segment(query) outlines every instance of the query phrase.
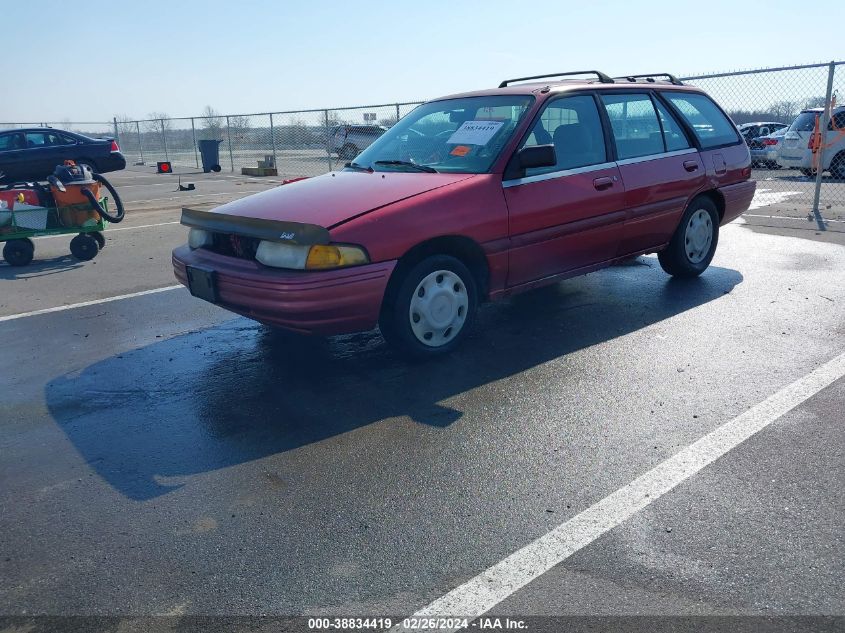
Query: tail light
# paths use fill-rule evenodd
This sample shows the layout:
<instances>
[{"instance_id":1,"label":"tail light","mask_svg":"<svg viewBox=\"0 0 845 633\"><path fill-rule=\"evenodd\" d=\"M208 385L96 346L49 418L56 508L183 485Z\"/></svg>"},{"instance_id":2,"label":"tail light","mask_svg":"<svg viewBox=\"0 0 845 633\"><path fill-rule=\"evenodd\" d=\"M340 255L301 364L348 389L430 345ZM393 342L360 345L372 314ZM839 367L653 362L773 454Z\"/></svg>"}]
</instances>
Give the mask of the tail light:
<instances>
[{"instance_id":1,"label":"tail light","mask_svg":"<svg viewBox=\"0 0 845 633\"><path fill-rule=\"evenodd\" d=\"M118 152L121 150L120 149L115 139L111 141L111 146L110 151L113 152Z\"/></svg>"},{"instance_id":2,"label":"tail light","mask_svg":"<svg viewBox=\"0 0 845 633\"><path fill-rule=\"evenodd\" d=\"M763 145L768 146L777 145L779 141L776 139L764 139L763 141Z\"/></svg>"}]
</instances>

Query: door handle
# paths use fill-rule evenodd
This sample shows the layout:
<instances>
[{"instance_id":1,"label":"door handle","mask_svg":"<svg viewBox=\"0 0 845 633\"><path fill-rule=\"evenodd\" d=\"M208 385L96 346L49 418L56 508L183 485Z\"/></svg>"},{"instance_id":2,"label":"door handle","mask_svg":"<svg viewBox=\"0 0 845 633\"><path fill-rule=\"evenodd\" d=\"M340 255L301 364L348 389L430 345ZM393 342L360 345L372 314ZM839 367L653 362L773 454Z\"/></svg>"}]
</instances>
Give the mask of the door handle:
<instances>
[{"instance_id":1,"label":"door handle","mask_svg":"<svg viewBox=\"0 0 845 633\"><path fill-rule=\"evenodd\" d=\"M593 184L596 190L604 190L609 188L613 186L613 182L611 178L607 177L601 177L593 180Z\"/></svg>"},{"instance_id":2,"label":"door handle","mask_svg":"<svg viewBox=\"0 0 845 633\"><path fill-rule=\"evenodd\" d=\"M686 171L691 172L692 172L696 171L699 167L698 163L696 161L688 160L684 161L683 165Z\"/></svg>"}]
</instances>

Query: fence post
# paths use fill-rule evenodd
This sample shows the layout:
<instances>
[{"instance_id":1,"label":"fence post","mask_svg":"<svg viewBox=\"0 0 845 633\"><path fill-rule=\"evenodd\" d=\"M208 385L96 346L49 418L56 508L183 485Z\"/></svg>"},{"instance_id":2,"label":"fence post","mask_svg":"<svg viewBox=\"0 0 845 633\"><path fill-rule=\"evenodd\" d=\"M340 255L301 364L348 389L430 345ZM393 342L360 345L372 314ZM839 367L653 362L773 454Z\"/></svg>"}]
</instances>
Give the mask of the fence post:
<instances>
[{"instance_id":1,"label":"fence post","mask_svg":"<svg viewBox=\"0 0 845 633\"><path fill-rule=\"evenodd\" d=\"M231 133L230 122L230 118L227 114L226 119L227 134L229 154L230 156L230 161L231 171L234 172L234 167L232 145Z\"/></svg>"},{"instance_id":2,"label":"fence post","mask_svg":"<svg viewBox=\"0 0 845 633\"><path fill-rule=\"evenodd\" d=\"M274 124L273 115L274 114L270 113L270 128L271 142L271 146L273 157L274 166L276 169L278 175L278 167L276 147L275 141Z\"/></svg>"},{"instance_id":3,"label":"fence post","mask_svg":"<svg viewBox=\"0 0 845 633\"><path fill-rule=\"evenodd\" d=\"M199 168L198 147L195 128L195 122L193 116L191 119L193 146L195 155L195 159L196 167Z\"/></svg>"},{"instance_id":4,"label":"fence post","mask_svg":"<svg viewBox=\"0 0 845 633\"><path fill-rule=\"evenodd\" d=\"M818 166L816 177L813 207L813 213L818 226L820 230L826 230L826 226L820 213L819 206L822 177L824 170L824 152L825 140L827 136L827 128L830 120L832 89L835 70L835 62L831 61L829 65L829 71L826 92L824 109L819 128L821 139L818 150Z\"/></svg>"},{"instance_id":5,"label":"fence post","mask_svg":"<svg viewBox=\"0 0 845 633\"><path fill-rule=\"evenodd\" d=\"M395 107L396 111L396 122L397 120L397 123L400 118L400 107L398 103L397 103Z\"/></svg>"},{"instance_id":6,"label":"fence post","mask_svg":"<svg viewBox=\"0 0 845 633\"><path fill-rule=\"evenodd\" d=\"M142 141L140 130L140 126L139 121L136 121L136 128L138 139L140 155L140 159L141 165L145 164L143 152Z\"/></svg>"},{"instance_id":7,"label":"fence post","mask_svg":"<svg viewBox=\"0 0 845 633\"><path fill-rule=\"evenodd\" d=\"M330 144L329 129L329 117L328 110L324 110L325 141L325 146L327 155L328 169L330 173L332 170L332 164Z\"/></svg>"},{"instance_id":8,"label":"fence post","mask_svg":"<svg viewBox=\"0 0 845 633\"><path fill-rule=\"evenodd\" d=\"M117 139L118 144L121 144L122 142L119 135L118 130L118 125L116 116L114 117L113 118L114 134L116 141Z\"/></svg>"},{"instance_id":9,"label":"fence post","mask_svg":"<svg viewBox=\"0 0 845 633\"><path fill-rule=\"evenodd\" d=\"M164 119L160 119L161 127L162 138L166 161L169 161L169 156L168 152L166 135Z\"/></svg>"}]
</instances>

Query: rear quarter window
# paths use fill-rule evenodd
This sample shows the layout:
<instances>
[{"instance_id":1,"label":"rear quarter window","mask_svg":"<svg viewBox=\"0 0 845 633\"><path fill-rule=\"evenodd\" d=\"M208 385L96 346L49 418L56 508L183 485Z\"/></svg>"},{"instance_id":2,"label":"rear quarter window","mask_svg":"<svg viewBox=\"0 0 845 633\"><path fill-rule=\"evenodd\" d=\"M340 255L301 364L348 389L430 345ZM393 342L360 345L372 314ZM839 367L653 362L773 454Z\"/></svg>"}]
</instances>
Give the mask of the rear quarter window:
<instances>
[{"instance_id":1,"label":"rear quarter window","mask_svg":"<svg viewBox=\"0 0 845 633\"><path fill-rule=\"evenodd\" d=\"M669 101L692 128L703 149L711 148L740 142L740 138L734 125L711 99L705 95L696 93L672 92L674 93L663 93L663 97Z\"/></svg>"}]
</instances>

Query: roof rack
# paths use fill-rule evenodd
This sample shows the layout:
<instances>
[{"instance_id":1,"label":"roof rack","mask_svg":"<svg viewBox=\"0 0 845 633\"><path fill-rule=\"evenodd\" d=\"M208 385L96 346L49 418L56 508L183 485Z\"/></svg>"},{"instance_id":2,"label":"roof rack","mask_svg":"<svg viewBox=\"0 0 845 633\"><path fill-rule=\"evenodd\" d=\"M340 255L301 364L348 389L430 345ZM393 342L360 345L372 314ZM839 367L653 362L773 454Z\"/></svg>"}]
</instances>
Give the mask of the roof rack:
<instances>
[{"instance_id":1,"label":"roof rack","mask_svg":"<svg viewBox=\"0 0 845 633\"><path fill-rule=\"evenodd\" d=\"M597 70L586 70L584 71L578 71L541 75L504 80L499 84L499 88L503 88L507 86L511 83L522 81L537 79L541 79L553 77L588 74L595 74L601 83L614 83L613 78Z\"/></svg>"},{"instance_id":2,"label":"roof rack","mask_svg":"<svg viewBox=\"0 0 845 633\"><path fill-rule=\"evenodd\" d=\"M624 76L616 77L616 79L625 79L631 82L636 82L637 79L646 79L647 82L654 82L656 77L666 77L669 81L671 83L675 85L684 85L683 82L673 75L668 73L650 73L648 74L626 75Z\"/></svg>"}]
</instances>

